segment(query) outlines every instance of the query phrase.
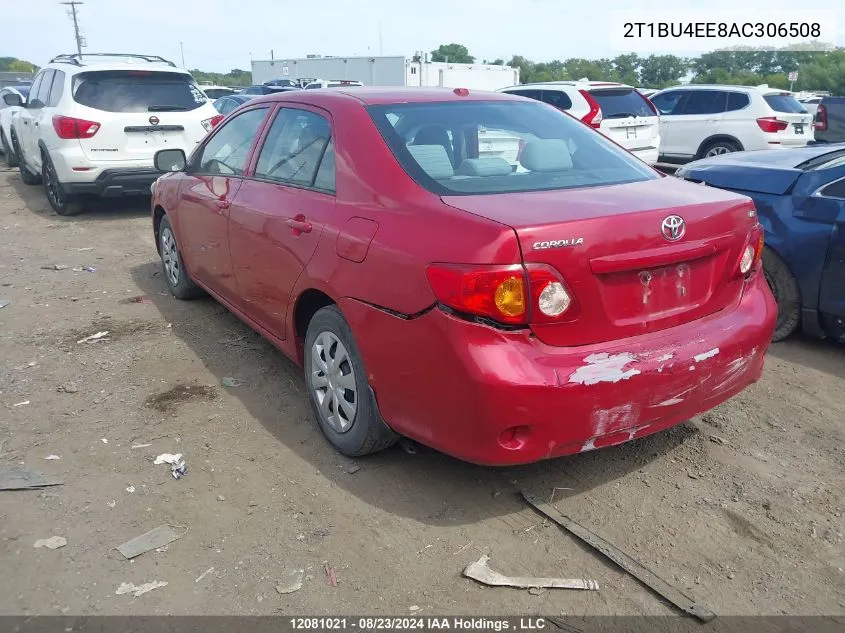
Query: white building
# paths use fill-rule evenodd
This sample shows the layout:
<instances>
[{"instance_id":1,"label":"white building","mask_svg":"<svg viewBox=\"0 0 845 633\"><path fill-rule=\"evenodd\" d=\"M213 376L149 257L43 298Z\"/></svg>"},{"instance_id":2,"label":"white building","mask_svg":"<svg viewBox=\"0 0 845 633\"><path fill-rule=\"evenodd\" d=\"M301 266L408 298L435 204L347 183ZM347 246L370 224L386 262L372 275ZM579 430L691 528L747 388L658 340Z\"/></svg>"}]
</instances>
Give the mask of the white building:
<instances>
[{"instance_id":1,"label":"white building","mask_svg":"<svg viewBox=\"0 0 845 633\"><path fill-rule=\"evenodd\" d=\"M277 79L357 80L365 85L380 86L409 86L463 88L490 91L509 86L519 84L519 69L506 66L425 61L428 57L420 55L417 62L412 58L401 56L332 57L317 57L289 59L256 60L252 62L252 78L254 85Z\"/></svg>"}]
</instances>

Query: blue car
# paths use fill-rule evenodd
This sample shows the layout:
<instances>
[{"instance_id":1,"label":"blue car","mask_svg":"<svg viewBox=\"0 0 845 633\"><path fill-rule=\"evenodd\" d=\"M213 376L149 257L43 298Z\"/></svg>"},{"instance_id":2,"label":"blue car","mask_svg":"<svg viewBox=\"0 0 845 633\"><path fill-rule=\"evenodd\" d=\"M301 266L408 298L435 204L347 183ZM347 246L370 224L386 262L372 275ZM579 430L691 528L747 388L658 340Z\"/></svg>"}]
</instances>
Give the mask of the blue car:
<instances>
[{"instance_id":1,"label":"blue car","mask_svg":"<svg viewBox=\"0 0 845 633\"><path fill-rule=\"evenodd\" d=\"M764 272L779 306L777 325L773 340L780 340L791 335L800 325L807 334L819 337L830 337L845 341L845 143L808 146L804 148L733 153L691 162L677 170L676 176L705 185L729 190L749 196L755 202L760 222L765 229Z\"/></svg>"}]
</instances>

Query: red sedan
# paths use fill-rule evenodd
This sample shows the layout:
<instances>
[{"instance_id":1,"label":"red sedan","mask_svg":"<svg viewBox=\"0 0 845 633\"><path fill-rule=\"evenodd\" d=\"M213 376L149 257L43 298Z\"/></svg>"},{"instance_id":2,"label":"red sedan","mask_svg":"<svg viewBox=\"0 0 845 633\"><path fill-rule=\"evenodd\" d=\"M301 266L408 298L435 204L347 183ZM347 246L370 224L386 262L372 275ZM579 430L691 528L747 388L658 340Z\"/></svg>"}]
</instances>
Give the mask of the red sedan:
<instances>
[{"instance_id":1,"label":"red sedan","mask_svg":"<svg viewBox=\"0 0 845 633\"><path fill-rule=\"evenodd\" d=\"M760 378L777 311L760 267L763 234L749 198L661 175L589 127L543 103L509 95L445 90L355 88L281 93L247 102L220 124L187 159L180 150L161 150L155 165L167 173L154 184L152 212L155 237L171 292L186 299L206 291L304 368L306 387L316 420L331 443L348 456L383 450L401 434L462 459L486 465L524 463L613 445L660 431L716 406Z\"/></svg>"}]
</instances>

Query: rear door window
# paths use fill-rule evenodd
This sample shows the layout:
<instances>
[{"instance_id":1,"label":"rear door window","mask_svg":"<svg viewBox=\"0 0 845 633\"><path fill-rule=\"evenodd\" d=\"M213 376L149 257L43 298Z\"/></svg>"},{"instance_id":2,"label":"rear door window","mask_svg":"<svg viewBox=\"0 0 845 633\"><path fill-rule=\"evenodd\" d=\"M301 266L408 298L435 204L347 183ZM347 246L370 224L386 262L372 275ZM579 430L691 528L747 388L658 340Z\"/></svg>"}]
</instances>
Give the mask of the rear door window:
<instances>
[{"instance_id":1,"label":"rear door window","mask_svg":"<svg viewBox=\"0 0 845 633\"><path fill-rule=\"evenodd\" d=\"M783 113L808 113L803 105L795 99L792 95L786 94L775 94L771 95L765 95L763 98L772 110Z\"/></svg>"},{"instance_id":2,"label":"rear door window","mask_svg":"<svg viewBox=\"0 0 845 633\"><path fill-rule=\"evenodd\" d=\"M749 97L746 93L729 92L727 100L727 111L737 111L749 105L750 101Z\"/></svg>"},{"instance_id":3,"label":"rear door window","mask_svg":"<svg viewBox=\"0 0 845 633\"><path fill-rule=\"evenodd\" d=\"M611 89L595 89L587 91L599 105L604 118L651 117L656 116L644 97L632 88L615 88Z\"/></svg>"},{"instance_id":4,"label":"rear door window","mask_svg":"<svg viewBox=\"0 0 845 633\"><path fill-rule=\"evenodd\" d=\"M318 168L329 143L331 135L330 124L326 118L310 111L284 108L279 111L270 129L259 157L255 171L255 177L274 181L302 186L314 186Z\"/></svg>"},{"instance_id":5,"label":"rear door window","mask_svg":"<svg viewBox=\"0 0 845 633\"><path fill-rule=\"evenodd\" d=\"M565 92L557 90L542 90L542 101L562 110L569 110L572 106L572 102L569 96Z\"/></svg>"},{"instance_id":6,"label":"rear door window","mask_svg":"<svg viewBox=\"0 0 845 633\"><path fill-rule=\"evenodd\" d=\"M73 90L73 97L76 102L82 105L104 111L125 113L191 111L203 106L208 99L187 74L147 71L108 71L81 73L75 79Z\"/></svg>"},{"instance_id":7,"label":"rear door window","mask_svg":"<svg viewBox=\"0 0 845 633\"><path fill-rule=\"evenodd\" d=\"M709 114L719 114L724 113L726 107L727 95L724 91L712 90L691 90L683 108L682 114L688 115Z\"/></svg>"}]
</instances>

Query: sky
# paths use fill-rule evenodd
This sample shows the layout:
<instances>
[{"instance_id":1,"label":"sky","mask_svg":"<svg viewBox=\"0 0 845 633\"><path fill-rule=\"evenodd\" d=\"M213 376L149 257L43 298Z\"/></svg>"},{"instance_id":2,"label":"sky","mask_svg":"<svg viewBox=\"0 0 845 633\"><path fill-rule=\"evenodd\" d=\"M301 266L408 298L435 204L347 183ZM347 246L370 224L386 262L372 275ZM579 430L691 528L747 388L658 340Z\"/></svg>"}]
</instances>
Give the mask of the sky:
<instances>
[{"instance_id":1,"label":"sky","mask_svg":"<svg viewBox=\"0 0 845 633\"><path fill-rule=\"evenodd\" d=\"M250 69L250 59L269 59L271 49L277 59L317 54L341 56L368 55L412 55L416 50L431 51L442 43L456 42L466 45L477 60L509 59L515 53L538 62L573 57L612 57L626 51L611 17L613 11L651 12L663 19L681 20L696 8L707 7L707 16L729 11L738 6L736 0L604 0L600 3L580 0L426 0L420 3L403 0L149 0L87 0L77 9L88 52L128 52L157 54L181 64L183 42L185 66L223 73L235 68ZM76 52L72 21L57 0L0 0L0 56L12 56L44 66L54 54ZM745 0L741 5L744 14L762 18L780 9L797 22L806 19L807 10L794 0ZM845 4L840 0L813 0L812 9L836 11L832 42L845 47ZM703 51L680 51L658 44L648 52L690 55Z\"/></svg>"}]
</instances>

